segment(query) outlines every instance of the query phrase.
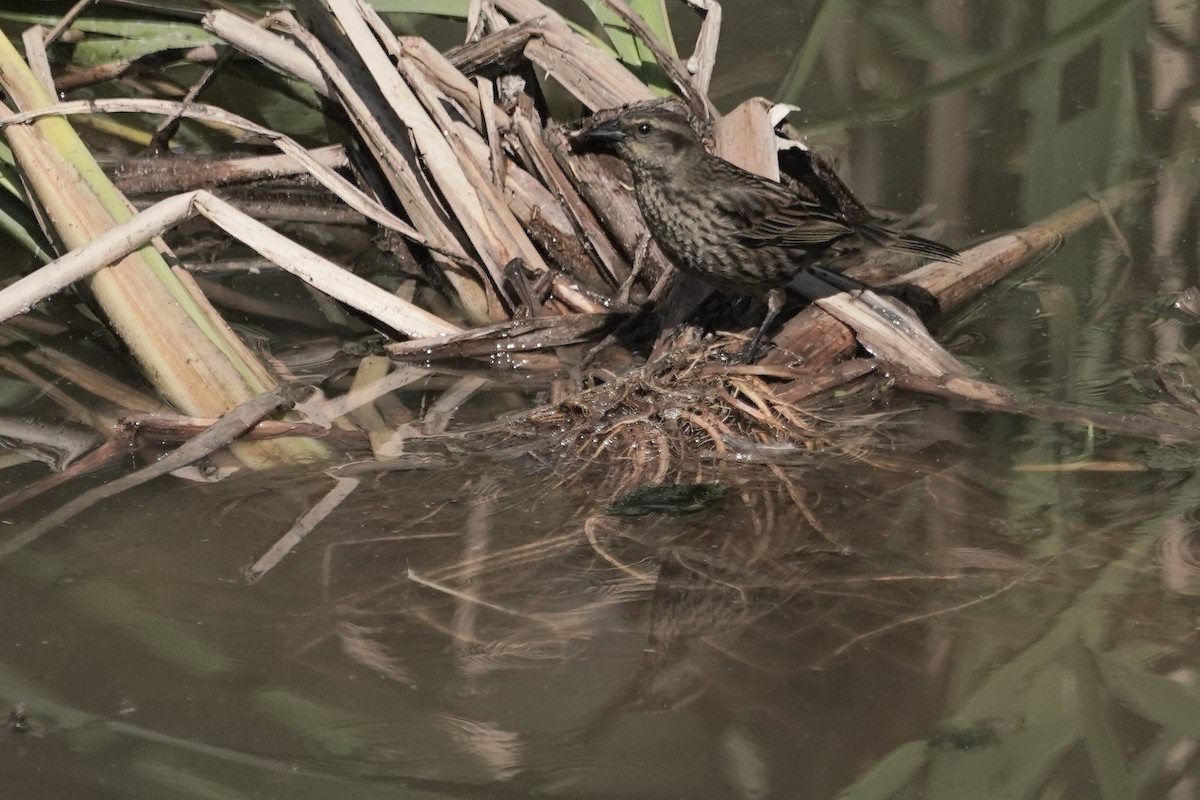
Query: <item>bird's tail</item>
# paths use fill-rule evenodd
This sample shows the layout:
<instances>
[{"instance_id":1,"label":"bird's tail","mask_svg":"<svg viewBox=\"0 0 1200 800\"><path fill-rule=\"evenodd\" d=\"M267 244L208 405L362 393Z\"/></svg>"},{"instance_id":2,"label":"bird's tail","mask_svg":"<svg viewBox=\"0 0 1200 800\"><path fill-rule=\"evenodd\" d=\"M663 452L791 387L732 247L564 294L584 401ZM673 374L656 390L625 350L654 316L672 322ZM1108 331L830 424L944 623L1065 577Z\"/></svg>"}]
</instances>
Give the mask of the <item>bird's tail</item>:
<instances>
[{"instance_id":1,"label":"bird's tail","mask_svg":"<svg viewBox=\"0 0 1200 800\"><path fill-rule=\"evenodd\" d=\"M895 240L889 244L889 248L937 260L948 261L956 263L960 262L959 253L954 249L935 241L910 234L897 234Z\"/></svg>"},{"instance_id":2,"label":"bird's tail","mask_svg":"<svg viewBox=\"0 0 1200 800\"><path fill-rule=\"evenodd\" d=\"M888 250L902 252L926 258L957 263L960 261L959 253L952 248L932 240L874 225L868 225L862 232L865 237L874 244Z\"/></svg>"}]
</instances>

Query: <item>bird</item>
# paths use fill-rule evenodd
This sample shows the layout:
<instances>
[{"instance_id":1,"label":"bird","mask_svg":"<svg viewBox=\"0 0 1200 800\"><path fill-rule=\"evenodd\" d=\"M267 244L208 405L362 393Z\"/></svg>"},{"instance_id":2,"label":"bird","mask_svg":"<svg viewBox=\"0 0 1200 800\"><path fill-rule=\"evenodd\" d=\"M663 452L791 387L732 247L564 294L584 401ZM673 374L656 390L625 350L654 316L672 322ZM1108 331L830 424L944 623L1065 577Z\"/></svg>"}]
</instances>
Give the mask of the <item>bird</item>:
<instances>
[{"instance_id":1,"label":"bird","mask_svg":"<svg viewBox=\"0 0 1200 800\"><path fill-rule=\"evenodd\" d=\"M937 242L888 228L855 208L837 206L831 197L809 198L790 187L741 168L707 151L683 104L653 99L596 115L575 134L575 148L609 149L629 167L639 208L652 237L675 266L727 294L759 296L766 300L767 313L739 360L753 361L763 336L782 309L786 296L784 288L796 274L849 247L881 248L939 260L958 261L958 252Z\"/></svg>"}]
</instances>

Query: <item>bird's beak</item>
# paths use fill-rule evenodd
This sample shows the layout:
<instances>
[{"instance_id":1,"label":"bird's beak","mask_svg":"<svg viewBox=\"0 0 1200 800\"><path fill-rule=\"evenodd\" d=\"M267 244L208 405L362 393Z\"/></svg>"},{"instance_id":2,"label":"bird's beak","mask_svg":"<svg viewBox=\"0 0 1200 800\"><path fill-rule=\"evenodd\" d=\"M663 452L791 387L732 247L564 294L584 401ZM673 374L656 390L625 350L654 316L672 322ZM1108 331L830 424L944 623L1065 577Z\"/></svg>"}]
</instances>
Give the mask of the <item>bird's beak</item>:
<instances>
[{"instance_id":1,"label":"bird's beak","mask_svg":"<svg viewBox=\"0 0 1200 800\"><path fill-rule=\"evenodd\" d=\"M587 129L581 132L576 141L582 144L599 144L613 142L620 142L626 139L628 134L621 129L616 119L611 119Z\"/></svg>"}]
</instances>

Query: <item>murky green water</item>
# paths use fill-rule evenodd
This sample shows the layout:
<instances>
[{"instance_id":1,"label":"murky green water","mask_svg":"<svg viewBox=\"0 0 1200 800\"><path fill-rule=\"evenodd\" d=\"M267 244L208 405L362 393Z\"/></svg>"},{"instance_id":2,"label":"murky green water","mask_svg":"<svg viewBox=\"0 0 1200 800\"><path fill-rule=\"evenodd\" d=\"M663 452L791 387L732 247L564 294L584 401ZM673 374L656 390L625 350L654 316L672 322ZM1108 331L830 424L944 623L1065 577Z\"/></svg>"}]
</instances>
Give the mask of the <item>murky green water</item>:
<instances>
[{"instance_id":1,"label":"murky green water","mask_svg":"<svg viewBox=\"0 0 1200 800\"><path fill-rule=\"evenodd\" d=\"M470 458L441 469L372 476L282 564L252 586L241 573L332 486L321 472L246 475L210 487L160 480L76 519L0 565L0 703L25 706L24 732L0 733L3 795L28 798L625 797L668 798L1183 798L1197 795L1200 692L1197 667L1199 450L1111 436L1104 431L879 397L878 409L895 411L863 448L799 455L786 468L795 496L765 466L740 465L719 505L684 515L611 516L588 488L595 476L566 482L524 460ZM1153 11L1136 2L930 3L924 15L883 4L759 3L728 3L716 99L725 108L750 93L771 93L808 68L796 123L843 152L841 169L866 200L905 210L932 201L950 242L961 245L1028 222L1170 158L1196 162L1197 118L1179 42L1195 42L1200 15L1194 2ZM1000 383L1056 400L1195 421L1195 320L1171 305L1197 278L1195 166L1011 279L936 331L951 350ZM0 517L13 532L81 491L74 485ZM800 44L819 35L827 50L807 68L796 57ZM927 87L967 72L961 91L922 99ZM44 473L32 465L0 472L7 488ZM832 16L820 35L809 26L819 8ZM481 400L476 418L500 404Z\"/></svg>"}]
</instances>

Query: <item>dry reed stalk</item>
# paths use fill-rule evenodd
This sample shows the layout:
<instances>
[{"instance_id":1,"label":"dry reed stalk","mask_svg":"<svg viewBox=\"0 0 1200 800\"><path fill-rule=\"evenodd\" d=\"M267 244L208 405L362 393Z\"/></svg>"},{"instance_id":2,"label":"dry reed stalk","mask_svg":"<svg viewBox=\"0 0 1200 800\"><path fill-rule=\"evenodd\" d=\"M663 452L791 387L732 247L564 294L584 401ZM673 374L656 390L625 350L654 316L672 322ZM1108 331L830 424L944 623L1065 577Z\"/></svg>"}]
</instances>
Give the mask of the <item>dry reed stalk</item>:
<instances>
[{"instance_id":1,"label":"dry reed stalk","mask_svg":"<svg viewBox=\"0 0 1200 800\"><path fill-rule=\"evenodd\" d=\"M156 73L169 63L180 61L200 65L217 63L222 55L213 45L199 45L179 53L157 54L105 63L71 72L54 78L56 93L66 93L90 86L117 80L125 76Z\"/></svg>"},{"instance_id":2,"label":"dry reed stalk","mask_svg":"<svg viewBox=\"0 0 1200 800\"><path fill-rule=\"evenodd\" d=\"M830 290L829 284L812 274L804 273L793 282L808 296L815 297L814 304L854 330L857 341L870 353L881 360L904 365L907 370L915 374L932 377L969 376L974 372L937 343L911 309L898 301L882 297L870 289Z\"/></svg>"},{"instance_id":3,"label":"dry reed stalk","mask_svg":"<svg viewBox=\"0 0 1200 800\"><path fill-rule=\"evenodd\" d=\"M430 250L464 262L466 258L457 245L447 248L428 238L410 224L396 216L336 172L326 159L308 150L289 137L220 108L203 104L183 104L173 101L137 98L123 98L66 102L1 118L0 125L7 126L22 124L49 116L123 112L171 115L192 119L218 122L231 128L266 138L310 175L354 210L371 220Z\"/></svg>"},{"instance_id":4,"label":"dry reed stalk","mask_svg":"<svg viewBox=\"0 0 1200 800\"><path fill-rule=\"evenodd\" d=\"M889 377L896 386L909 391L945 399L968 408L1023 415L1054 422L1079 424L1121 435L1167 443L1200 442L1200 431L1195 424L1183 424L1135 413L1106 411L1029 397L996 384L966 376L949 376L935 377L913 374L899 367L889 369Z\"/></svg>"},{"instance_id":5,"label":"dry reed stalk","mask_svg":"<svg viewBox=\"0 0 1200 800\"><path fill-rule=\"evenodd\" d=\"M103 268L105 264L125 256L173 225L199 214L289 272L325 293L369 315L391 328L414 337L429 337L457 333L459 329L424 310L385 291L297 244L207 192L197 191L162 200L129 220L96 236L93 240L0 291L0 321L27 310L45 297Z\"/></svg>"},{"instance_id":6,"label":"dry reed stalk","mask_svg":"<svg viewBox=\"0 0 1200 800\"><path fill-rule=\"evenodd\" d=\"M327 427L333 426L359 408L371 403L384 396L429 377L433 373L430 369L409 365L401 365L369 384L356 386L346 393L333 399L327 399L317 392L295 405L311 423Z\"/></svg>"},{"instance_id":7,"label":"dry reed stalk","mask_svg":"<svg viewBox=\"0 0 1200 800\"><path fill-rule=\"evenodd\" d=\"M474 87L451 63L421 40L393 38L367 10L360 8L370 29L351 21L355 13L349 2L329 5L344 28L399 118L410 131L423 160L455 220L462 225L473 248L480 255L495 291L504 284L503 269L516 257L537 274L550 271L521 224L535 232L545 228L547 220L562 219L561 204L532 181L523 181L527 197L531 191L543 195L513 206L522 219L520 223L508 199L498 195L486 176L495 172L489 154L495 151L474 128L454 122L446 115L444 101L450 98L468 111L468 116L480 123L484 115ZM555 224L540 241L557 243L558 256L571 261L572 272L586 276L595 272L590 260L577 258L580 251L567 249L578 237L568 218L568 225ZM209 15L209 27L226 35L239 37L235 44L246 50L265 41L260 30L227 20L222 14ZM595 305L574 291L569 283L559 282L555 285L556 293L578 308L595 310ZM400 78L380 63L382 52L387 51L400 67ZM274 48L265 55L282 64L277 41L266 41ZM463 275L455 270L447 273L458 290ZM508 118L489 101L488 116ZM296 31L286 17L276 24L296 35ZM314 41L300 37L312 49Z\"/></svg>"},{"instance_id":8,"label":"dry reed stalk","mask_svg":"<svg viewBox=\"0 0 1200 800\"><path fill-rule=\"evenodd\" d=\"M509 72L525 62L524 51L530 40L537 36L545 21L545 17L536 17L514 24L507 24L503 27L494 26L492 31L475 39L468 35L465 42L446 51L444 55L459 71L468 76Z\"/></svg>"},{"instance_id":9,"label":"dry reed stalk","mask_svg":"<svg viewBox=\"0 0 1200 800\"><path fill-rule=\"evenodd\" d=\"M403 453L403 437L395 437L393 427L386 421L376 405L364 403L350 411L349 416L356 423L357 427L366 432L373 452L378 461L396 457ZM390 359L378 356L368 356L360 360L351 384L350 393L361 392L368 387L378 383L388 375L391 366Z\"/></svg>"},{"instance_id":10,"label":"dry reed stalk","mask_svg":"<svg viewBox=\"0 0 1200 800\"><path fill-rule=\"evenodd\" d=\"M546 145L544 135L521 109L516 109L512 117L512 125L520 142L527 163L559 202L549 204L551 208L565 210L564 216L569 220L570 239L581 241L588 255L593 256L604 269L604 276L595 273L591 257L576 266L575 274L585 279L594 273L597 285L618 286L628 278L631 270L630 263L617 252L594 213L579 194Z\"/></svg>"},{"instance_id":11,"label":"dry reed stalk","mask_svg":"<svg viewBox=\"0 0 1200 800\"><path fill-rule=\"evenodd\" d=\"M9 347L15 344L22 344L21 360L44 370L62 380L112 404L119 409L147 412L166 412L169 407L161 401L146 394L129 385L32 335L22 333L17 325L0 326L0 346Z\"/></svg>"},{"instance_id":12,"label":"dry reed stalk","mask_svg":"<svg viewBox=\"0 0 1200 800\"><path fill-rule=\"evenodd\" d=\"M165 166L162 158L127 158L112 172L113 183L127 195L162 194L184 192L200 188L211 189L220 185L272 180L308 173L300 161L288 154L269 156L251 156L226 158L175 156ZM339 144L308 150L309 157L327 169L334 170L346 167L349 162L345 148Z\"/></svg>"},{"instance_id":13,"label":"dry reed stalk","mask_svg":"<svg viewBox=\"0 0 1200 800\"><path fill-rule=\"evenodd\" d=\"M627 183L621 183L622 168L614 157L606 154L595 154L581 159L572 151L564 129L555 127L544 131L546 143L557 163L579 194L593 210L597 218L603 222L607 235L627 261L635 261L643 247L649 242L647 253L643 257L643 267L648 277L657 278L667 271L667 260L648 236L635 199Z\"/></svg>"},{"instance_id":14,"label":"dry reed stalk","mask_svg":"<svg viewBox=\"0 0 1200 800\"><path fill-rule=\"evenodd\" d=\"M716 60L722 17L722 6L715 0L683 0L702 15L702 20L692 55L688 58L687 67L697 91L704 96L708 95Z\"/></svg>"},{"instance_id":15,"label":"dry reed stalk","mask_svg":"<svg viewBox=\"0 0 1200 800\"><path fill-rule=\"evenodd\" d=\"M138 360L152 383L178 407L197 416L216 416L276 384L270 373L228 328L184 272L170 268L164 258L165 248L147 246L95 274L90 285L106 316ZM114 189L65 119L49 116L27 125L10 126L6 133L30 192L46 212L45 217L63 249L73 250L133 215L127 200ZM0 44L0 82L21 111L36 110L53 104L54 100L39 84L6 37ZM296 441L250 445L239 452L246 463L261 464L322 457L325 449L313 442Z\"/></svg>"},{"instance_id":16,"label":"dry reed stalk","mask_svg":"<svg viewBox=\"0 0 1200 800\"><path fill-rule=\"evenodd\" d=\"M473 263L453 232L453 224L442 209L418 166L417 141L440 142L443 154L447 146L408 88L395 74L381 48L361 19L352 27L356 38L373 66L370 82L358 72L348 71L323 44L288 13L273 19L273 26L287 33L303 45L336 90L337 96L413 224L432 245L434 259L454 288L467 318L475 322L488 321L492 318L491 302L479 279L463 271L459 265ZM414 120L397 116L389 102L399 102L404 110L413 112Z\"/></svg>"},{"instance_id":17,"label":"dry reed stalk","mask_svg":"<svg viewBox=\"0 0 1200 800\"><path fill-rule=\"evenodd\" d=\"M477 132L454 126L442 102L444 98L427 80L423 71L412 62L391 33L370 9L351 0L327 0L341 23L351 29L356 7L367 16L373 33L398 63L393 69L385 58L382 76L376 75L396 114L410 130L429 171L497 286L503 285L503 268L515 258L520 258L538 273L548 272L548 267L486 175L490 172L487 166L476 161L462 139L465 134L481 138ZM358 48L370 47L372 43L356 37L352 39ZM366 58L370 69L375 61L374 56ZM390 78L397 72L403 80Z\"/></svg>"},{"instance_id":18,"label":"dry reed stalk","mask_svg":"<svg viewBox=\"0 0 1200 800\"><path fill-rule=\"evenodd\" d=\"M509 206L529 235L556 265L568 275L579 276L593 289L607 285L608 281L598 275L588 249L596 241L590 237L581 237L572 217L539 179L518 165L509 162L504 171L503 188ZM552 279L555 296L561 296L560 288L567 278L556 273ZM573 306L582 311L596 304L588 302L582 306L576 301Z\"/></svg>"},{"instance_id":19,"label":"dry reed stalk","mask_svg":"<svg viewBox=\"0 0 1200 800\"><path fill-rule=\"evenodd\" d=\"M1064 237L1102 217L1101 204L1091 200L1083 200L1018 231L994 239L963 252L960 263L932 262L888 283L911 286L929 293L942 311L951 310L1053 247ZM775 337L777 349L761 360L766 365L781 366L798 361L807 369L819 369L847 357L858 343L849 329L818 308L808 308L795 315ZM1144 182L1137 181L1111 188L1101 194L1104 207L1118 207L1138 197L1147 188Z\"/></svg>"},{"instance_id":20,"label":"dry reed stalk","mask_svg":"<svg viewBox=\"0 0 1200 800\"><path fill-rule=\"evenodd\" d=\"M497 115L503 120L508 116L496 105L494 92L481 96L478 86L441 52L422 37L402 36L394 38L396 51L391 53L393 58L420 74L422 82L428 84L435 93L442 95L464 111L473 129L483 136L487 128L484 118L486 114ZM489 144L494 137L488 136Z\"/></svg>"},{"instance_id":21,"label":"dry reed stalk","mask_svg":"<svg viewBox=\"0 0 1200 800\"><path fill-rule=\"evenodd\" d=\"M569 345L593 340L603 332L613 327L621 316L601 313L575 313L567 315L520 319L505 323L477 328L435 339L418 339L390 344L386 348L394 357L418 360L506 356L512 358L526 358L526 351ZM555 359L552 366L561 366Z\"/></svg>"}]
</instances>

